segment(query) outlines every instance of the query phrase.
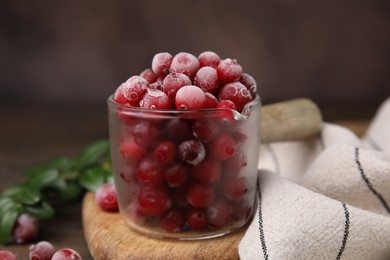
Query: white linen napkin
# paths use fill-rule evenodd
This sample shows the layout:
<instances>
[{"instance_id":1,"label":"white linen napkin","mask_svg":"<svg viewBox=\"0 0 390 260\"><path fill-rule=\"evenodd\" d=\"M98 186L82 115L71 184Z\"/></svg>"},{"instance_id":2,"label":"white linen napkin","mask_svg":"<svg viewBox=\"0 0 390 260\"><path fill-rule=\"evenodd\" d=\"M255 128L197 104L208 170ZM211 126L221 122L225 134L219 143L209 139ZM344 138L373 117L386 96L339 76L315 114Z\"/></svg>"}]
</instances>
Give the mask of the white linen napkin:
<instances>
[{"instance_id":1,"label":"white linen napkin","mask_svg":"<svg viewBox=\"0 0 390 260\"><path fill-rule=\"evenodd\" d=\"M380 259L390 259L390 98L384 102L371 123L365 136L361 140L347 129L334 124L324 123L321 133L316 137L309 140L276 143L261 145L259 163L259 191L258 208L255 216L239 245L239 254L241 259Z\"/></svg>"}]
</instances>

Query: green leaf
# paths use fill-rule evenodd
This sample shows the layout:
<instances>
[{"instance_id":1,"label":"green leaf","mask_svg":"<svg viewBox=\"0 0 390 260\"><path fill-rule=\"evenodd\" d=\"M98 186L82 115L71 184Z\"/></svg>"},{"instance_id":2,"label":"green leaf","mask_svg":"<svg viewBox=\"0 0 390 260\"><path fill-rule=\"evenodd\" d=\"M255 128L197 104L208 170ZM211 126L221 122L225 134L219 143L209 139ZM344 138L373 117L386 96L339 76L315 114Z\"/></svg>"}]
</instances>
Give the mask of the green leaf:
<instances>
[{"instance_id":1,"label":"green leaf","mask_svg":"<svg viewBox=\"0 0 390 260\"><path fill-rule=\"evenodd\" d=\"M24 184L20 184L18 185L14 185L9 187L5 190L3 191L2 196L6 197L10 197L19 202L23 204L30 205L32 205L38 202L41 198L41 194L39 190L33 187L28 186Z\"/></svg>"},{"instance_id":2,"label":"green leaf","mask_svg":"<svg viewBox=\"0 0 390 260\"><path fill-rule=\"evenodd\" d=\"M90 191L96 191L99 187L103 185L105 181L105 172L99 167L95 167L86 170L81 173L80 176L79 182L81 186Z\"/></svg>"},{"instance_id":3,"label":"green leaf","mask_svg":"<svg viewBox=\"0 0 390 260\"><path fill-rule=\"evenodd\" d=\"M34 187L41 188L47 186L49 186L59 178L59 173L58 169L49 169L42 171L35 174L28 182L29 186Z\"/></svg>"},{"instance_id":4,"label":"green leaf","mask_svg":"<svg viewBox=\"0 0 390 260\"><path fill-rule=\"evenodd\" d=\"M25 212L38 219L48 219L53 217L55 212L53 208L47 203L42 201L43 202L38 203L34 205L25 206L24 208Z\"/></svg>"},{"instance_id":5,"label":"green leaf","mask_svg":"<svg viewBox=\"0 0 390 260\"><path fill-rule=\"evenodd\" d=\"M15 207L10 207L4 212L0 215L0 244L5 244L10 241L11 234L12 230L17 218L20 213L18 207L14 206Z\"/></svg>"},{"instance_id":6,"label":"green leaf","mask_svg":"<svg viewBox=\"0 0 390 260\"><path fill-rule=\"evenodd\" d=\"M100 140L86 147L84 150L77 159L75 163L75 167L78 169L82 169L99 162L99 161L104 155L108 153L109 149L109 141L107 140Z\"/></svg>"},{"instance_id":7,"label":"green leaf","mask_svg":"<svg viewBox=\"0 0 390 260\"><path fill-rule=\"evenodd\" d=\"M58 195L60 200L65 201L72 201L80 197L80 196L83 192L83 189L76 183L67 183L65 188L60 191Z\"/></svg>"},{"instance_id":8,"label":"green leaf","mask_svg":"<svg viewBox=\"0 0 390 260\"><path fill-rule=\"evenodd\" d=\"M0 217L4 212L8 211L9 208L14 207L18 204L16 201L9 197L1 197L0 200Z\"/></svg>"},{"instance_id":9,"label":"green leaf","mask_svg":"<svg viewBox=\"0 0 390 260\"><path fill-rule=\"evenodd\" d=\"M74 160L70 159L66 157L59 157L49 162L48 165L49 168L56 168L62 170L68 170L72 168L74 164Z\"/></svg>"}]
</instances>

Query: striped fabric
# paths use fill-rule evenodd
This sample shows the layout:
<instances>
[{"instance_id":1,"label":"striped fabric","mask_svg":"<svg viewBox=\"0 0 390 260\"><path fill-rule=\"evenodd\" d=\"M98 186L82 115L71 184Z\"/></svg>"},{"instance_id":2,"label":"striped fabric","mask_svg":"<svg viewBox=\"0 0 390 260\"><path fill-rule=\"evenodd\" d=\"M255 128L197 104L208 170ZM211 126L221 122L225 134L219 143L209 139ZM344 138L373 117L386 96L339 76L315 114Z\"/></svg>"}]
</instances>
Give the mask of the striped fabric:
<instances>
[{"instance_id":1,"label":"striped fabric","mask_svg":"<svg viewBox=\"0 0 390 260\"><path fill-rule=\"evenodd\" d=\"M382 106L371 124L365 137L361 140L348 130L336 125L325 123L319 136L310 140L275 143L261 146L259 162L259 191L258 208L255 216L239 246L240 259L386 259L390 259L390 98Z\"/></svg>"}]
</instances>

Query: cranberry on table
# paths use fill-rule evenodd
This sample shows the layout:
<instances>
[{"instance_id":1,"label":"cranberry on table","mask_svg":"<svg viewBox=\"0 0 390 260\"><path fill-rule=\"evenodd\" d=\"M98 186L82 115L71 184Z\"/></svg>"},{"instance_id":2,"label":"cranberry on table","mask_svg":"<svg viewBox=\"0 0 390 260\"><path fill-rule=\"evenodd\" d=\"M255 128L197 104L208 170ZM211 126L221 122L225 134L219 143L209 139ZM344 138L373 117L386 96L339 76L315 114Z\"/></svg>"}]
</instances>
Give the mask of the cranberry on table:
<instances>
[{"instance_id":1,"label":"cranberry on table","mask_svg":"<svg viewBox=\"0 0 390 260\"><path fill-rule=\"evenodd\" d=\"M0 259L3 260L17 260L17 258L15 254L10 251L6 250L0 250Z\"/></svg>"},{"instance_id":2,"label":"cranberry on table","mask_svg":"<svg viewBox=\"0 0 390 260\"><path fill-rule=\"evenodd\" d=\"M99 188L97 190L95 194L95 199L98 205L104 210L109 212L113 212L118 211L118 206L117 193L114 185L110 183L105 183Z\"/></svg>"},{"instance_id":3,"label":"cranberry on table","mask_svg":"<svg viewBox=\"0 0 390 260\"><path fill-rule=\"evenodd\" d=\"M37 219L27 214L21 214L17 219L15 224L13 228L12 235L14 241L18 244L27 243L25 242L31 241L37 237L39 230L39 223Z\"/></svg>"},{"instance_id":4,"label":"cranberry on table","mask_svg":"<svg viewBox=\"0 0 390 260\"><path fill-rule=\"evenodd\" d=\"M68 248L65 248L61 249L56 252L55 253L52 258L52 260L82 260L82 259L79 253L76 251L72 249Z\"/></svg>"},{"instance_id":5,"label":"cranberry on table","mask_svg":"<svg viewBox=\"0 0 390 260\"><path fill-rule=\"evenodd\" d=\"M36 244L34 244L30 245L29 250L29 259L34 260L50 260L53 258L52 257L56 251L54 247L50 242L45 241L41 241ZM1 256L0 259L2 259Z\"/></svg>"}]
</instances>

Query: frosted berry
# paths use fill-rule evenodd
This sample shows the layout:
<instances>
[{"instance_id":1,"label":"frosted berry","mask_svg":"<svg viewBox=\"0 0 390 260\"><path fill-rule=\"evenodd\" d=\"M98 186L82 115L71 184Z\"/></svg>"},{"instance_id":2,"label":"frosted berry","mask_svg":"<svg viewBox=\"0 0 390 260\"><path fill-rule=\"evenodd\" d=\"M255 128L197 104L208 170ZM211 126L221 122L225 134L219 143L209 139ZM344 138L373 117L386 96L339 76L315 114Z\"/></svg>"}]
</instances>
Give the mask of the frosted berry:
<instances>
[{"instance_id":1,"label":"frosted berry","mask_svg":"<svg viewBox=\"0 0 390 260\"><path fill-rule=\"evenodd\" d=\"M25 243L34 239L37 237L39 230L39 223L37 219L27 214L21 214L17 219L15 224L13 228L12 235L13 238L16 243L19 244Z\"/></svg>"},{"instance_id":2,"label":"frosted berry","mask_svg":"<svg viewBox=\"0 0 390 260\"><path fill-rule=\"evenodd\" d=\"M29 250L29 259L32 260L51 260L55 252L56 251L54 247L50 242L44 241L40 241L39 243L30 245ZM0 259L2 259L1 256Z\"/></svg>"},{"instance_id":3,"label":"frosted berry","mask_svg":"<svg viewBox=\"0 0 390 260\"><path fill-rule=\"evenodd\" d=\"M184 225L186 220L185 215L181 210L177 209L174 209L169 211L161 218L160 223L160 227L164 229L169 232L180 232L182 229Z\"/></svg>"},{"instance_id":4,"label":"frosted berry","mask_svg":"<svg viewBox=\"0 0 390 260\"><path fill-rule=\"evenodd\" d=\"M146 149L142 146L138 144L131 138L132 139L127 139L121 146L120 151L122 158L134 164L136 164L142 159L146 152Z\"/></svg>"},{"instance_id":5,"label":"frosted berry","mask_svg":"<svg viewBox=\"0 0 390 260\"><path fill-rule=\"evenodd\" d=\"M105 211L109 212L113 212L118 211L118 204L117 193L114 185L110 183L105 183L99 188L97 190L95 194L95 200L98 205Z\"/></svg>"},{"instance_id":6,"label":"frosted berry","mask_svg":"<svg viewBox=\"0 0 390 260\"><path fill-rule=\"evenodd\" d=\"M202 53L198 56L199 63L201 68L202 67L209 66L215 68L219 65L220 61L220 57L214 52L210 51L206 51Z\"/></svg>"},{"instance_id":7,"label":"frosted berry","mask_svg":"<svg viewBox=\"0 0 390 260\"><path fill-rule=\"evenodd\" d=\"M157 141L159 137L160 131L156 125L153 122L144 120L146 121L141 121L134 125L131 131L132 136L137 144L141 146L145 146L147 147L153 145Z\"/></svg>"},{"instance_id":8,"label":"frosted berry","mask_svg":"<svg viewBox=\"0 0 390 260\"><path fill-rule=\"evenodd\" d=\"M219 132L220 130L220 125L217 121L213 120L198 120L194 122L193 127L193 133L195 137L204 143L206 143L213 139Z\"/></svg>"},{"instance_id":9,"label":"frosted berry","mask_svg":"<svg viewBox=\"0 0 390 260\"><path fill-rule=\"evenodd\" d=\"M190 228L196 230L201 229L205 227L207 223L207 216L205 210L200 208L192 208L187 214L187 223Z\"/></svg>"},{"instance_id":10,"label":"frosted berry","mask_svg":"<svg viewBox=\"0 0 390 260\"><path fill-rule=\"evenodd\" d=\"M155 74L152 70L153 69L147 68L149 69L146 69L140 73L140 76L145 79L150 83L148 84L151 84L155 82L156 82L156 81L158 77L159 76Z\"/></svg>"},{"instance_id":11,"label":"frosted berry","mask_svg":"<svg viewBox=\"0 0 390 260\"><path fill-rule=\"evenodd\" d=\"M212 227L217 228L225 226L231 222L232 218L232 207L226 202L222 200L219 200L211 206L207 208L207 213L208 225Z\"/></svg>"},{"instance_id":12,"label":"frosted berry","mask_svg":"<svg viewBox=\"0 0 390 260\"><path fill-rule=\"evenodd\" d=\"M144 186L140 191L138 197L138 202L139 208L145 215L152 216L161 216L169 209L171 205L171 201L169 197L168 191L162 187Z\"/></svg>"},{"instance_id":13,"label":"frosted berry","mask_svg":"<svg viewBox=\"0 0 390 260\"><path fill-rule=\"evenodd\" d=\"M152 69L155 74L159 76L164 76L168 74L169 73L169 69L171 65L172 59L173 58L172 55L166 52L161 52L163 53L158 53L155 55L154 56L152 60Z\"/></svg>"},{"instance_id":14,"label":"frosted berry","mask_svg":"<svg viewBox=\"0 0 390 260\"><path fill-rule=\"evenodd\" d=\"M140 107L145 108L156 110L161 110L165 109L167 110L172 108L172 103L171 101L168 97L163 91L156 89L148 89L147 91L141 100L140 99L139 105Z\"/></svg>"},{"instance_id":15,"label":"frosted berry","mask_svg":"<svg viewBox=\"0 0 390 260\"><path fill-rule=\"evenodd\" d=\"M159 185L163 184L164 180L164 177L162 169L158 162L152 158L147 157L140 162L137 172L138 179L144 184L153 185Z\"/></svg>"},{"instance_id":16,"label":"frosted berry","mask_svg":"<svg viewBox=\"0 0 390 260\"><path fill-rule=\"evenodd\" d=\"M257 93L257 84L254 78L250 75L246 73L242 73L242 78L241 76L240 82L248 89L251 94L253 100L256 97Z\"/></svg>"},{"instance_id":17,"label":"frosted berry","mask_svg":"<svg viewBox=\"0 0 390 260\"><path fill-rule=\"evenodd\" d=\"M228 176L235 176L239 175L241 171L247 164L246 156L245 155L240 153L237 153L229 159L224 162L225 174Z\"/></svg>"},{"instance_id":18,"label":"frosted berry","mask_svg":"<svg viewBox=\"0 0 390 260\"><path fill-rule=\"evenodd\" d=\"M187 75L188 76L192 79L195 75L199 68L199 62L197 58L193 55L189 53L184 52L180 52L173 57L172 62L170 68L170 72L182 73Z\"/></svg>"},{"instance_id":19,"label":"frosted berry","mask_svg":"<svg viewBox=\"0 0 390 260\"><path fill-rule=\"evenodd\" d=\"M169 73L164 79L162 85L162 89L168 96L174 102L177 91L182 87L187 85L191 85L192 83L189 77L186 75L182 73Z\"/></svg>"},{"instance_id":20,"label":"frosted berry","mask_svg":"<svg viewBox=\"0 0 390 260\"><path fill-rule=\"evenodd\" d=\"M164 141L156 145L154 152L154 157L159 163L163 164L167 164L172 163L176 156L176 145L171 141Z\"/></svg>"},{"instance_id":21,"label":"frosted berry","mask_svg":"<svg viewBox=\"0 0 390 260\"><path fill-rule=\"evenodd\" d=\"M237 145L235 140L229 135L224 133L222 133L213 140L210 145L210 149L211 153L215 156L215 158L222 160L226 160L232 157L235 153L237 149Z\"/></svg>"},{"instance_id":22,"label":"frosted berry","mask_svg":"<svg viewBox=\"0 0 390 260\"><path fill-rule=\"evenodd\" d=\"M194 84L199 87L205 92L214 93L218 87L219 86L218 75L216 69L208 66L199 69L196 74L194 80Z\"/></svg>"},{"instance_id":23,"label":"frosted berry","mask_svg":"<svg viewBox=\"0 0 390 260\"><path fill-rule=\"evenodd\" d=\"M241 177L238 177L234 178L227 178L222 185L225 196L229 198L230 199L236 200L240 199L247 194L248 190L247 184L246 183L245 178Z\"/></svg>"},{"instance_id":24,"label":"frosted berry","mask_svg":"<svg viewBox=\"0 0 390 260\"><path fill-rule=\"evenodd\" d=\"M0 259L3 260L17 260L17 258L15 254L14 255L11 251L5 250L0 250Z\"/></svg>"},{"instance_id":25,"label":"frosted berry","mask_svg":"<svg viewBox=\"0 0 390 260\"><path fill-rule=\"evenodd\" d=\"M252 100L252 97L250 92L249 91L242 83L238 82L233 82L235 83L230 83L223 86L219 92L218 96L219 100L228 100L232 101L235 105L238 112L241 112L243 108L246 104Z\"/></svg>"},{"instance_id":26,"label":"frosted berry","mask_svg":"<svg viewBox=\"0 0 390 260\"><path fill-rule=\"evenodd\" d=\"M116 90L114 94L114 101L120 104L122 104L122 105L127 103L128 101L128 100L125 96L123 90L123 85L125 84L121 84Z\"/></svg>"},{"instance_id":27,"label":"frosted berry","mask_svg":"<svg viewBox=\"0 0 390 260\"><path fill-rule=\"evenodd\" d=\"M118 91L121 91L121 96L119 93L117 97L121 97L119 100L114 100L117 102L122 104L124 103L121 103L122 97L123 96L131 106L137 107L139 106L139 102L147 91L148 87L149 89L149 84L145 79L140 76L133 76L130 78L124 83L120 86Z\"/></svg>"},{"instance_id":28,"label":"frosted berry","mask_svg":"<svg viewBox=\"0 0 390 260\"><path fill-rule=\"evenodd\" d=\"M227 59L221 60L217 68L217 69L219 80L221 84L225 84L237 81L241 78L242 72L242 67L238 64L236 60L228 58Z\"/></svg>"},{"instance_id":29,"label":"frosted berry","mask_svg":"<svg viewBox=\"0 0 390 260\"><path fill-rule=\"evenodd\" d=\"M209 159L203 161L199 164L193 168L193 175L199 180L203 182L215 182L219 180L221 176L222 172L222 166L219 160Z\"/></svg>"},{"instance_id":30,"label":"frosted berry","mask_svg":"<svg viewBox=\"0 0 390 260\"><path fill-rule=\"evenodd\" d=\"M169 187L174 188L180 187L187 183L187 181L189 178L190 170L188 166L182 163L176 163L166 169L164 174L166 182Z\"/></svg>"},{"instance_id":31,"label":"frosted berry","mask_svg":"<svg viewBox=\"0 0 390 260\"><path fill-rule=\"evenodd\" d=\"M205 92L205 98L204 109L207 109L216 108L217 106L218 101L216 97L212 94L207 92L206 94Z\"/></svg>"},{"instance_id":32,"label":"frosted berry","mask_svg":"<svg viewBox=\"0 0 390 260\"><path fill-rule=\"evenodd\" d=\"M79 253L76 251L72 249L68 248L65 248L61 249L56 252L55 253L52 258L52 260L80 260L82 259Z\"/></svg>"},{"instance_id":33,"label":"frosted berry","mask_svg":"<svg viewBox=\"0 0 390 260\"><path fill-rule=\"evenodd\" d=\"M203 208L211 205L214 201L215 196L214 192L214 188L208 185L200 183L194 183L188 188L187 195L187 199L190 204L194 207L198 207Z\"/></svg>"},{"instance_id":34,"label":"frosted berry","mask_svg":"<svg viewBox=\"0 0 390 260\"><path fill-rule=\"evenodd\" d=\"M199 87L191 85L187 85L189 86L184 86L177 91L175 101L177 110L191 110L202 109L204 108L206 99L205 94Z\"/></svg>"},{"instance_id":35,"label":"frosted berry","mask_svg":"<svg viewBox=\"0 0 390 260\"><path fill-rule=\"evenodd\" d=\"M196 140L189 140L182 142L178 147L178 154L181 159L187 163L191 165L196 165L200 163L205 157L206 152L205 149L203 145L200 141Z\"/></svg>"}]
</instances>

